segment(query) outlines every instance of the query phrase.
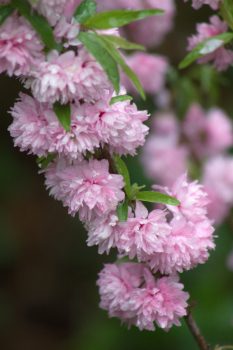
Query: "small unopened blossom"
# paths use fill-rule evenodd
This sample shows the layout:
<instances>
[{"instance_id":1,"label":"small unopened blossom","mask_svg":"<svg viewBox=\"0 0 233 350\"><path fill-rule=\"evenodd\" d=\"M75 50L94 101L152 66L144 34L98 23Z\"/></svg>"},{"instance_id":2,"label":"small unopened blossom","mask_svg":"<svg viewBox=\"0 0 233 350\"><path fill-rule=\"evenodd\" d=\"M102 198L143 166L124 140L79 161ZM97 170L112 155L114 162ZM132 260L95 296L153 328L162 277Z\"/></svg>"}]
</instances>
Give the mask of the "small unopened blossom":
<instances>
[{"instance_id":1,"label":"small unopened blossom","mask_svg":"<svg viewBox=\"0 0 233 350\"><path fill-rule=\"evenodd\" d=\"M232 146L233 142L233 131L232 124L230 119L221 109L217 108L212 108L206 114L199 104L193 104L188 111L185 119L183 127L184 133L192 149L196 156L200 158L212 156L217 154L223 151Z\"/></svg>"},{"instance_id":2,"label":"small unopened blossom","mask_svg":"<svg viewBox=\"0 0 233 350\"><path fill-rule=\"evenodd\" d=\"M202 57L198 59L198 63L206 63L212 61L215 67L220 71L226 70L233 62L233 51L224 47L224 43L219 39L213 39L213 40L209 42L209 48L205 49L204 47L202 54ZM227 30L227 24L221 20L218 16L212 16L210 19L210 23L201 23L197 24L197 34L192 36L188 40L188 50L192 51L197 45L205 40L226 32ZM211 52L208 50L211 49Z\"/></svg>"},{"instance_id":3,"label":"small unopened blossom","mask_svg":"<svg viewBox=\"0 0 233 350\"><path fill-rule=\"evenodd\" d=\"M73 164L69 165L65 160L61 159L56 161L46 169L45 174L46 182L45 180L46 187L50 190L50 194L55 197L55 199L62 201L64 206L68 208L69 213L74 216L77 213L79 213L81 220L90 220L94 215L101 216L117 208L118 203L124 199L124 193L122 189L124 186L124 182L121 175L113 174L109 174L109 165L107 160L103 160L99 161L94 159L87 161L77 162Z\"/></svg>"},{"instance_id":4,"label":"small unopened blossom","mask_svg":"<svg viewBox=\"0 0 233 350\"><path fill-rule=\"evenodd\" d=\"M198 9L202 6L205 5L209 5L213 10L217 10L221 1L222 0L192 0L192 4L193 8ZM185 0L186 2L189 0Z\"/></svg>"},{"instance_id":5,"label":"small unopened blossom","mask_svg":"<svg viewBox=\"0 0 233 350\"><path fill-rule=\"evenodd\" d=\"M128 56L126 60L131 69L136 73L140 80L145 91L150 94L156 94L161 91L164 87L165 81L165 76L167 72L168 68L168 63L166 59L162 56L157 55L153 54L141 53L135 53L134 55ZM124 84L127 90L135 93L136 90L128 78L124 75Z\"/></svg>"},{"instance_id":6,"label":"small unopened blossom","mask_svg":"<svg viewBox=\"0 0 233 350\"><path fill-rule=\"evenodd\" d=\"M104 72L95 60L90 56L86 50L80 49L77 56L75 55L74 51L68 51L60 55L57 51L53 51L48 55L47 60L38 65L31 73L31 77L27 80L25 84L27 88L31 88L34 96L41 102L48 102L52 103L59 101L64 104L73 100L74 99L83 99L86 101L93 101L102 97L103 97L107 90L111 91L111 86Z\"/></svg>"},{"instance_id":7,"label":"small unopened blossom","mask_svg":"<svg viewBox=\"0 0 233 350\"><path fill-rule=\"evenodd\" d=\"M44 58L44 54L42 52L43 46L39 38L36 33L23 18L15 15L11 15L1 26L0 35L0 73L5 72L10 76L14 75L19 76L23 76L29 73L32 67L38 64Z\"/></svg>"},{"instance_id":8,"label":"small unopened blossom","mask_svg":"<svg viewBox=\"0 0 233 350\"><path fill-rule=\"evenodd\" d=\"M141 330L145 329L152 331L155 329L155 325L167 330L174 325L180 325L179 319L183 317L187 314L186 310L187 306L188 293L183 291L183 285L178 282L178 278L175 276L155 279L151 273L144 265L138 264L131 264L128 263L116 265L117 264L106 265L99 275L98 283L101 300L100 306L109 312L109 317L118 317L130 326L135 325Z\"/></svg>"}]
</instances>

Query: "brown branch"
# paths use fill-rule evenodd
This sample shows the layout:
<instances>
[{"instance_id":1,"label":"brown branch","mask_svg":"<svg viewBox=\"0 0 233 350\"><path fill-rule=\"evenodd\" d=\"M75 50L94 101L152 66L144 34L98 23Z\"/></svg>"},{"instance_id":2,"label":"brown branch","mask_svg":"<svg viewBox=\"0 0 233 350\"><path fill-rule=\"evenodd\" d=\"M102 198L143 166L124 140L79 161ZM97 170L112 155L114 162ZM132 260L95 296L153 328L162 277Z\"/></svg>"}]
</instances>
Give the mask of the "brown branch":
<instances>
[{"instance_id":1,"label":"brown branch","mask_svg":"<svg viewBox=\"0 0 233 350\"><path fill-rule=\"evenodd\" d=\"M195 321L192 315L191 310L189 310L188 314L185 318L186 323L190 331L198 345L200 350L210 350L210 346L205 339Z\"/></svg>"}]
</instances>

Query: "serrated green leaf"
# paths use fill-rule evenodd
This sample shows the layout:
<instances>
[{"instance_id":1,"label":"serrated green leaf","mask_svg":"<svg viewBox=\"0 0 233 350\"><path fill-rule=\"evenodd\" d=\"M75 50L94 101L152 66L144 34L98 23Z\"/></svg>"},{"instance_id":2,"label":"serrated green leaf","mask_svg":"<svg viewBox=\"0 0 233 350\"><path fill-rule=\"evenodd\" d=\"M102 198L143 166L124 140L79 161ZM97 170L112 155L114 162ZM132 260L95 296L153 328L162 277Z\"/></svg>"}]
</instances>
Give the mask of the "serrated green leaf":
<instances>
[{"instance_id":1,"label":"serrated green leaf","mask_svg":"<svg viewBox=\"0 0 233 350\"><path fill-rule=\"evenodd\" d=\"M96 6L96 1L92 0L83 0L76 10L74 14L75 19L81 24L88 20L88 19L96 13L96 9L97 5Z\"/></svg>"},{"instance_id":2,"label":"serrated green leaf","mask_svg":"<svg viewBox=\"0 0 233 350\"><path fill-rule=\"evenodd\" d=\"M96 33L86 32L80 32L79 37L79 39L83 44L88 51L92 54L102 67L106 73L116 92L119 93L120 85L120 77L118 67L115 61L112 56L105 47L99 37Z\"/></svg>"},{"instance_id":3,"label":"serrated green leaf","mask_svg":"<svg viewBox=\"0 0 233 350\"><path fill-rule=\"evenodd\" d=\"M93 29L108 29L112 28L121 27L135 21L141 20L148 17L156 15L160 15L164 12L163 11L159 9L148 9L144 10L116 10L98 13L96 14L90 18L85 22L84 23L86 27Z\"/></svg>"},{"instance_id":4,"label":"serrated green leaf","mask_svg":"<svg viewBox=\"0 0 233 350\"><path fill-rule=\"evenodd\" d=\"M2 25L7 18L13 13L14 9L11 5L1 5L0 8L0 25Z\"/></svg>"},{"instance_id":5,"label":"serrated green leaf","mask_svg":"<svg viewBox=\"0 0 233 350\"><path fill-rule=\"evenodd\" d=\"M116 168L118 173L122 176L124 180L125 186L124 188L127 195L130 200L131 198L131 184L129 172L126 163L119 157L121 156L116 155L113 157Z\"/></svg>"},{"instance_id":6,"label":"serrated green leaf","mask_svg":"<svg viewBox=\"0 0 233 350\"><path fill-rule=\"evenodd\" d=\"M57 102L53 104L53 109L60 123L67 132L71 131L70 130L71 122L71 110L70 103L66 104L67 105L62 105L58 102Z\"/></svg>"},{"instance_id":7,"label":"serrated green leaf","mask_svg":"<svg viewBox=\"0 0 233 350\"><path fill-rule=\"evenodd\" d=\"M232 0L222 0L221 3L220 8L220 12L222 16L225 21L229 26L232 30L233 28L233 4Z\"/></svg>"},{"instance_id":8,"label":"serrated green leaf","mask_svg":"<svg viewBox=\"0 0 233 350\"><path fill-rule=\"evenodd\" d=\"M36 161L38 165L41 169L43 169L47 168L50 163L55 159L56 155L51 153L52 154L47 154L49 155L45 157L45 156L37 158L37 161Z\"/></svg>"},{"instance_id":9,"label":"serrated green leaf","mask_svg":"<svg viewBox=\"0 0 233 350\"><path fill-rule=\"evenodd\" d=\"M128 205L127 201L123 201L125 202L120 203L117 208L117 212L118 218L120 222L124 222L127 221L128 217Z\"/></svg>"},{"instance_id":10,"label":"serrated green leaf","mask_svg":"<svg viewBox=\"0 0 233 350\"><path fill-rule=\"evenodd\" d=\"M146 98L144 90L137 76L130 67L129 67L120 53L114 46L113 44L106 40L102 37L98 35L99 40L103 43L102 44L115 61L120 66L123 71L128 77L131 81L140 94L143 100L144 99Z\"/></svg>"},{"instance_id":11,"label":"serrated green leaf","mask_svg":"<svg viewBox=\"0 0 233 350\"><path fill-rule=\"evenodd\" d=\"M56 49L56 50L60 50L60 45L56 42L54 37L52 28L51 27L45 18L34 11L32 11L32 9L28 2L25 0L11 0L12 5L21 15L27 19L27 20L35 30L37 32L47 49L51 50Z\"/></svg>"},{"instance_id":12,"label":"serrated green leaf","mask_svg":"<svg viewBox=\"0 0 233 350\"><path fill-rule=\"evenodd\" d=\"M180 203L177 199L167 195L159 192L147 191L141 191L143 192L138 192L136 195L136 199L147 202L156 203L160 203L168 205L176 206L180 204Z\"/></svg>"},{"instance_id":13,"label":"serrated green leaf","mask_svg":"<svg viewBox=\"0 0 233 350\"><path fill-rule=\"evenodd\" d=\"M112 105L118 102L121 102L129 100L130 101L133 99L132 96L126 95L121 95L113 97L110 101L110 105Z\"/></svg>"},{"instance_id":14,"label":"serrated green leaf","mask_svg":"<svg viewBox=\"0 0 233 350\"><path fill-rule=\"evenodd\" d=\"M139 50L144 51L146 50L144 46L131 42L122 37L118 36L110 35L98 35L101 37L111 43L117 48L120 48L126 50Z\"/></svg>"},{"instance_id":15,"label":"serrated green leaf","mask_svg":"<svg viewBox=\"0 0 233 350\"><path fill-rule=\"evenodd\" d=\"M233 39L233 33L227 32L226 32L210 38L205 40L197 45L182 61L179 65L179 69L183 69L187 67L195 61L200 58L204 56L213 52L224 45L232 41Z\"/></svg>"}]
</instances>

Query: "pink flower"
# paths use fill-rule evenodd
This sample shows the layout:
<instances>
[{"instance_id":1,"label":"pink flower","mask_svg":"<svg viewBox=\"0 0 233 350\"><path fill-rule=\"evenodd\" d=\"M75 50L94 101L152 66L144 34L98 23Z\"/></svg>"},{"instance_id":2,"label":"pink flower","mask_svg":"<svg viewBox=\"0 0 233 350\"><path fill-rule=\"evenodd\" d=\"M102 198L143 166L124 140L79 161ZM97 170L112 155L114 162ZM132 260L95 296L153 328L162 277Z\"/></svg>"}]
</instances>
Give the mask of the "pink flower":
<instances>
[{"instance_id":1,"label":"pink flower","mask_svg":"<svg viewBox=\"0 0 233 350\"><path fill-rule=\"evenodd\" d=\"M157 136L151 135L148 139L144 148L143 153L142 161L146 172L149 177L159 183L166 186L171 186L180 175L184 173L187 167L188 150L185 146L176 144L175 136L168 137L162 136Z\"/></svg>"},{"instance_id":2,"label":"pink flower","mask_svg":"<svg viewBox=\"0 0 233 350\"><path fill-rule=\"evenodd\" d=\"M207 208L208 214L209 219L213 221L215 225L220 225L228 215L230 210L230 204L226 202L222 197L221 199L221 194L218 194L214 187L213 189L211 185L212 184L208 185L208 178L206 178L205 183L205 191L206 191L208 195L209 201Z\"/></svg>"},{"instance_id":3,"label":"pink flower","mask_svg":"<svg viewBox=\"0 0 233 350\"><path fill-rule=\"evenodd\" d=\"M121 189L125 186L121 175L111 174L109 172L109 165L107 160L103 160L99 161L94 159L87 161L77 162L70 165L62 159L54 163L46 169L45 173L46 181L45 183L47 188L50 189L50 194L55 197L55 199L62 201L64 206L68 207L70 215L74 215L79 211L80 218L85 221L90 220L94 215L101 216L117 208L118 203L124 199L124 193Z\"/></svg>"},{"instance_id":4,"label":"pink flower","mask_svg":"<svg viewBox=\"0 0 233 350\"><path fill-rule=\"evenodd\" d=\"M203 49L202 57L198 59L198 63L206 63L213 60L214 65L219 71L226 70L233 62L233 51L225 48L223 45L223 41L219 39L214 39L209 43L209 47L207 49ZM209 24L205 23L201 23L197 25L197 35L191 36L188 40L188 50L190 51L194 49L196 45L205 40L215 36L227 32L227 24L220 20L219 16L211 16ZM211 52L209 51L211 48Z\"/></svg>"},{"instance_id":5,"label":"pink flower","mask_svg":"<svg viewBox=\"0 0 233 350\"><path fill-rule=\"evenodd\" d=\"M210 6L213 10L217 10L219 6L219 4L221 0L192 0L192 4L193 8L198 9L205 4ZM186 2L189 0L185 0Z\"/></svg>"},{"instance_id":6,"label":"pink flower","mask_svg":"<svg viewBox=\"0 0 233 350\"><path fill-rule=\"evenodd\" d=\"M108 311L110 317L118 317L129 325L135 325L141 330L155 330L155 323L162 328L167 330L174 325L180 325L179 318L186 316L188 294L182 291L183 285L179 283L177 277L164 277L156 280L149 270L144 265L138 264L131 264L127 263L118 265L114 264L106 265L99 275L98 283L101 298L100 307Z\"/></svg>"},{"instance_id":7,"label":"pink flower","mask_svg":"<svg viewBox=\"0 0 233 350\"><path fill-rule=\"evenodd\" d=\"M147 9L155 8L164 10L164 14L154 17L150 17L145 20L133 23L129 27L129 36L135 41L139 43L148 47L153 47L159 45L162 41L167 33L171 31L173 24L175 13L175 4L173 0L147 0L149 1L140 0L138 5L136 0L134 9Z\"/></svg>"},{"instance_id":8,"label":"pink flower","mask_svg":"<svg viewBox=\"0 0 233 350\"><path fill-rule=\"evenodd\" d=\"M217 108L214 108L208 111L206 114L198 104L193 104L190 108L186 116L184 123L183 129L186 136L187 137L196 156L200 158L214 155L223 151L230 147L233 143L233 130L231 121L229 117L221 110Z\"/></svg>"},{"instance_id":9,"label":"pink flower","mask_svg":"<svg viewBox=\"0 0 233 350\"><path fill-rule=\"evenodd\" d=\"M162 56L157 55L153 54L141 53L135 53L134 55L128 56L126 60L128 65L130 66L132 70L136 73L140 80L145 91L150 94L156 94L161 91L164 87L165 83L165 76L167 72L168 68L168 63L166 59ZM127 90L133 93L136 91L134 87L127 77L124 75L124 84Z\"/></svg>"},{"instance_id":10,"label":"pink flower","mask_svg":"<svg viewBox=\"0 0 233 350\"><path fill-rule=\"evenodd\" d=\"M93 101L103 97L106 91L111 91L112 89L108 80L105 74L101 68L96 62L84 49L80 49L77 57L73 51L68 51L60 55L55 50L48 55L48 61L43 62L35 69L31 73L31 78L26 81L26 87L31 88L34 95L40 102L47 102L54 103L55 101L59 101L63 104L73 100L83 99L86 101Z\"/></svg>"},{"instance_id":11,"label":"pink flower","mask_svg":"<svg viewBox=\"0 0 233 350\"><path fill-rule=\"evenodd\" d=\"M180 205L176 207L174 206L169 206L169 210L173 212L175 216L176 215L181 215L189 221L194 222L199 222L206 218L207 212L207 205L209 202L208 195L204 190L203 185L199 184L198 181L188 182L187 178L187 174L182 174L177 180L174 184L169 192L172 196L176 198L180 201Z\"/></svg>"},{"instance_id":12,"label":"pink flower","mask_svg":"<svg viewBox=\"0 0 233 350\"><path fill-rule=\"evenodd\" d=\"M131 263L126 263L124 264L109 264L105 265L104 269L99 273L99 278L97 282L101 299L100 306L103 309L108 311L110 317L119 317L124 320L130 323L131 318L131 314L129 306L130 300L130 294L134 289L139 287L142 281L142 273L143 265L139 264ZM133 320L133 315L132 316L132 322Z\"/></svg>"},{"instance_id":13,"label":"pink flower","mask_svg":"<svg viewBox=\"0 0 233 350\"><path fill-rule=\"evenodd\" d=\"M116 212L111 212L104 215L93 218L85 225L88 232L88 237L87 242L88 246L92 246L97 245L99 246L98 252L102 255L105 251L108 254L111 248L116 247L116 243L118 223L118 217Z\"/></svg>"},{"instance_id":14,"label":"pink flower","mask_svg":"<svg viewBox=\"0 0 233 350\"><path fill-rule=\"evenodd\" d=\"M204 167L203 174L203 179L202 181L205 187L206 186L208 190L210 190L215 193L217 197L229 205L232 205L233 201L233 156L221 155L220 156L209 159L206 163Z\"/></svg>"},{"instance_id":15,"label":"pink flower","mask_svg":"<svg viewBox=\"0 0 233 350\"><path fill-rule=\"evenodd\" d=\"M54 34L57 40L58 41L62 41L65 39L64 47L74 46L78 46L82 44L81 43L78 38L78 35L80 31L80 25L73 17L70 21L64 16L60 18L60 19L56 25L55 29L54 30Z\"/></svg>"},{"instance_id":16,"label":"pink flower","mask_svg":"<svg viewBox=\"0 0 233 350\"><path fill-rule=\"evenodd\" d=\"M13 116L13 122L9 128L10 133L14 140L15 146L20 147L21 151L27 151L30 153L40 156L45 156L49 153L58 153L61 155L74 159L80 158L88 152L93 152L95 148L100 146L100 139L95 128L94 120L83 114L82 106L74 105L71 106L71 124L70 131L65 131L56 116L51 107L46 104L41 104L31 97L21 93L20 98L11 111L11 115Z\"/></svg>"},{"instance_id":17,"label":"pink flower","mask_svg":"<svg viewBox=\"0 0 233 350\"><path fill-rule=\"evenodd\" d=\"M185 270L189 270L200 264L202 264L206 262L209 256L209 250L214 248L215 246L213 242L213 234L214 230L210 222L207 218L204 218L200 221L194 222L176 214L170 223L171 227L171 232L164 241L164 248L163 252L154 255L150 257L149 265L154 271L159 271L163 274L170 274L176 272L182 272Z\"/></svg>"},{"instance_id":18,"label":"pink flower","mask_svg":"<svg viewBox=\"0 0 233 350\"><path fill-rule=\"evenodd\" d=\"M67 0L28 0L30 1L32 6L41 14L46 17L50 24L53 26L56 24L63 14L64 12Z\"/></svg>"},{"instance_id":19,"label":"pink flower","mask_svg":"<svg viewBox=\"0 0 233 350\"><path fill-rule=\"evenodd\" d=\"M135 217L130 218L124 223L120 223L118 226L118 239L116 245L120 252L129 256L130 260L137 256L138 261L143 261L147 260L148 255L150 256L159 252L163 251L163 241L167 235L169 235L171 229L166 219L166 212L161 210L154 210L149 214L145 207L139 202L137 204Z\"/></svg>"},{"instance_id":20,"label":"pink flower","mask_svg":"<svg viewBox=\"0 0 233 350\"><path fill-rule=\"evenodd\" d=\"M28 24L22 17L17 17L16 15L12 15L1 25L0 36L0 73L6 71L9 76L15 75L20 76L28 74L32 67L38 64L42 60L44 56L42 52L43 46L38 37L36 33Z\"/></svg>"}]
</instances>

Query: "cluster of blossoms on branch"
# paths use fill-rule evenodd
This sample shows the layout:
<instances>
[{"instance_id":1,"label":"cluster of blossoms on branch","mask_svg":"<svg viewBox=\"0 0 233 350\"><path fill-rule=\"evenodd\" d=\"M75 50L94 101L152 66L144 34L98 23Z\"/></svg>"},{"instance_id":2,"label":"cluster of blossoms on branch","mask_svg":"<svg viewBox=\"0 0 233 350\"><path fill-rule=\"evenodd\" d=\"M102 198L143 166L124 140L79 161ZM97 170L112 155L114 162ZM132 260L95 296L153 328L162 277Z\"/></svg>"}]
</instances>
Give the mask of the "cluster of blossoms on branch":
<instances>
[{"instance_id":1,"label":"cluster of blossoms on branch","mask_svg":"<svg viewBox=\"0 0 233 350\"><path fill-rule=\"evenodd\" d=\"M167 330L173 326L180 324L180 318L187 314L188 296L179 280L178 274L208 260L209 250L214 248L212 224L207 215L208 195L197 181L190 182L184 169L172 186L160 188L160 193L156 192L158 185L153 186L153 191L140 191L140 187L135 184L131 186L125 165L120 156L135 155L138 147L144 144L148 129L144 123L148 117L147 111L141 111L129 100L124 87L116 94L106 72L96 59L96 45L101 37L87 28L82 33L83 17L82 9L87 5L95 5L94 1L85 1L75 10L80 1L32 1L30 11L26 13L17 0L10 1L14 9L0 26L0 69L9 75L19 77L28 93L22 93L10 112L13 118L9 130L15 144L20 150L36 156L47 162L45 168L40 171L44 174L46 187L54 198L61 201L71 215L78 215L88 231L88 246L98 245L100 254L116 247L119 257L137 258L137 262L118 263L106 265L99 275L98 283L101 299L101 307L108 311L110 316L118 317L129 325L135 325L141 329L153 330L156 325ZM144 84L149 93L157 93L163 86L163 77L167 68L167 60L156 57L135 54L127 59L132 67L138 68L142 81L150 65L162 77L148 87L146 78ZM49 51L31 23L37 12L45 17L49 24L55 39L55 47ZM95 27L100 35L105 35L103 50L109 47L106 36L111 36L119 43L120 37L117 28L110 29L103 25L103 28ZM158 43L169 27L161 17L156 25L156 19L149 18L151 28L160 28L157 39ZM151 201L151 196L164 204L149 212L140 200ZM170 26L174 12L173 1L164 1ZM145 36L143 27L140 23L133 25L132 33L140 33ZM138 9L144 8L144 1L134 1L132 7ZM159 6L159 1L147 1L149 8ZM146 60L146 65L140 64L140 69L134 64ZM92 23L92 12L90 18L86 23ZM87 49L92 42L91 53ZM98 41L89 41L94 37ZM121 62L116 52L115 57ZM82 19L81 26L78 19ZM166 171L171 172L167 166Z\"/></svg>"}]
</instances>

